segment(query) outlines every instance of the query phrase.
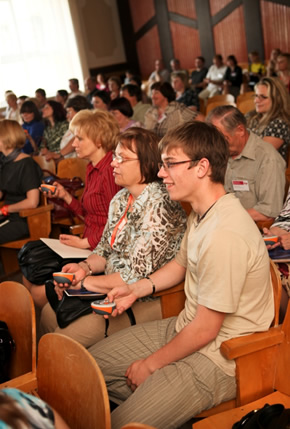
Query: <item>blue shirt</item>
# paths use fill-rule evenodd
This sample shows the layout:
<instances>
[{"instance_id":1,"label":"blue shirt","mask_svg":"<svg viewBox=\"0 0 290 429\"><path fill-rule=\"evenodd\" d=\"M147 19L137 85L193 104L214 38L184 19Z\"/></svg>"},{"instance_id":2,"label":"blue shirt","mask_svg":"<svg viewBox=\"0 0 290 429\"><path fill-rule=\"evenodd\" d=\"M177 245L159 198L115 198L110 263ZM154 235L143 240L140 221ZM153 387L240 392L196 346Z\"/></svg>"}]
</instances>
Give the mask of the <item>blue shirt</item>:
<instances>
[{"instance_id":1,"label":"blue shirt","mask_svg":"<svg viewBox=\"0 0 290 429\"><path fill-rule=\"evenodd\" d=\"M37 146L38 147L39 147L41 142L44 130L45 125L42 121L38 121L34 120L28 123L26 122L23 123L22 128L28 132L35 142ZM27 138L24 146L22 150L24 153L29 154L33 152L34 152L34 150L30 142Z\"/></svg>"}]
</instances>

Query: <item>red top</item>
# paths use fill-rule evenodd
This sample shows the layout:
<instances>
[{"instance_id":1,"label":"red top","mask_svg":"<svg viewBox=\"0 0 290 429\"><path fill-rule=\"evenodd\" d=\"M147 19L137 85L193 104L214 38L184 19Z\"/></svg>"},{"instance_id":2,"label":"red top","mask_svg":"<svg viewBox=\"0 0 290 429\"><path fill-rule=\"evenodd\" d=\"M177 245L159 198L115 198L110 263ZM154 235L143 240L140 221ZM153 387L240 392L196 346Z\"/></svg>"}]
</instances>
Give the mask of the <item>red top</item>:
<instances>
[{"instance_id":1,"label":"red top","mask_svg":"<svg viewBox=\"0 0 290 429\"><path fill-rule=\"evenodd\" d=\"M109 205L112 198L121 188L117 185L115 183L113 175L113 169L110 165L112 161L112 153L110 150L106 155L95 167L90 162L87 166L85 188L80 203L77 199L73 198L69 208L77 215L83 216L85 220L85 228L83 237L88 239L92 251L97 245L101 237L105 225L107 221Z\"/></svg>"}]
</instances>

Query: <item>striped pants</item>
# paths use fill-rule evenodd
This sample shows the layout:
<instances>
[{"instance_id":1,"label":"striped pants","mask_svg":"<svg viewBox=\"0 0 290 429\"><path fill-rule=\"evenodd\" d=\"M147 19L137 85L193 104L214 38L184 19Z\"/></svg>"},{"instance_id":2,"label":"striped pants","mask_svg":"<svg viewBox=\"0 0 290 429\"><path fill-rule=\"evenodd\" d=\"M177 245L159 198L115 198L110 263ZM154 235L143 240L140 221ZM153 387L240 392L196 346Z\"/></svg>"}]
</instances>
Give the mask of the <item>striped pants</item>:
<instances>
[{"instance_id":1,"label":"striped pants","mask_svg":"<svg viewBox=\"0 0 290 429\"><path fill-rule=\"evenodd\" d=\"M177 428L205 409L210 408L224 401L235 398L236 392L235 378L227 375L205 356L199 353L195 353L181 360L156 371L149 377L132 393L126 382L125 372L129 365L136 360L145 358L167 343L176 335L175 328L176 317L134 326L117 333L94 345L89 350L99 365L104 375L111 400L119 405L112 413L112 429L118 429L127 423L132 422L146 423L160 429L170 429Z\"/></svg>"}]
</instances>

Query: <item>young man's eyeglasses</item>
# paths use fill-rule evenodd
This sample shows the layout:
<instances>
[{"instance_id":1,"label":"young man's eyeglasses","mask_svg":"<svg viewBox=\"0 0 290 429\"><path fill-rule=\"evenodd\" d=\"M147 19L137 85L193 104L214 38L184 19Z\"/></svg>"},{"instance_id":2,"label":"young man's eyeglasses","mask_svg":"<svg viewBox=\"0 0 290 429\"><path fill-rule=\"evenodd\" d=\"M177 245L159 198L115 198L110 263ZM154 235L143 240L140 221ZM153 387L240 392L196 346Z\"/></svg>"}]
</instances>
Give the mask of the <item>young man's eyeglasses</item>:
<instances>
[{"instance_id":1,"label":"young man's eyeglasses","mask_svg":"<svg viewBox=\"0 0 290 429\"><path fill-rule=\"evenodd\" d=\"M123 158L122 156L113 154L112 156L112 160L115 161L116 161L120 164L128 161L138 160L138 158Z\"/></svg>"},{"instance_id":2,"label":"young man's eyeglasses","mask_svg":"<svg viewBox=\"0 0 290 429\"><path fill-rule=\"evenodd\" d=\"M193 159L189 160L181 161L176 162L164 161L158 164L159 171L162 167L163 168L166 170L170 169L171 168L176 165L183 164L191 162L191 163L195 163L201 160L199 159L192 160ZM194 165L192 165L188 168L190 168Z\"/></svg>"}]
</instances>

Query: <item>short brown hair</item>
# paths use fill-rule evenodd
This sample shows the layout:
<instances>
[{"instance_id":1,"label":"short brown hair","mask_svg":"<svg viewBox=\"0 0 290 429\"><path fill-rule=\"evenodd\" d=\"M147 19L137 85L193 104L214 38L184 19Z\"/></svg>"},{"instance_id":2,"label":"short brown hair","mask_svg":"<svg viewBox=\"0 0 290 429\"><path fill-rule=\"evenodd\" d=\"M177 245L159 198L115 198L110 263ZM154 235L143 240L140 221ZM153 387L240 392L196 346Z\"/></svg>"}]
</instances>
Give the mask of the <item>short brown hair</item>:
<instances>
[{"instance_id":1,"label":"short brown hair","mask_svg":"<svg viewBox=\"0 0 290 429\"><path fill-rule=\"evenodd\" d=\"M119 131L119 126L116 120L112 114L104 110L99 109L91 110L86 109L78 112L74 117L70 123L70 129L73 133L77 127L91 140L96 143L100 142L103 149L107 152L114 150L117 144Z\"/></svg>"},{"instance_id":2,"label":"short brown hair","mask_svg":"<svg viewBox=\"0 0 290 429\"><path fill-rule=\"evenodd\" d=\"M228 144L221 132L215 127L213 125L197 121L192 122L188 122L177 127L168 132L162 139L159 144L160 152L169 151L176 148L181 148L188 157L193 160L200 160L204 158L208 159L211 167L211 172L210 176L212 182L224 184L224 179L229 156L229 151Z\"/></svg>"},{"instance_id":3,"label":"short brown hair","mask_svg":"<svg viewBox=\"0 0 290 429\"><path fill-rule=\"evenodd\" d=\"M18 122L14 120L4 119L0 121L0 139L1 139L5 149L10 149L21 148L25 145L26 137L25 132Z\"/></svg>"},{"instance_id":4,"label":"short brown hair","mask_svg":"<svg viewBox=\"0 0 290 429\"><path fill-rule=\"evenodd\" d=\"M157 175L158 171L158 164L161 160L158 145L159 139L156 134L151 131L142 128L136 127L131 127L120 135L120 140L119 144L124 147L137 154L140 164L140 169L143 179L142 183L150 183L159 180Z\"/></svg>"}]
</instances>

